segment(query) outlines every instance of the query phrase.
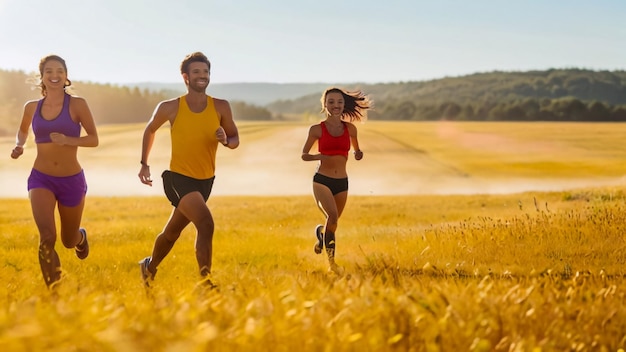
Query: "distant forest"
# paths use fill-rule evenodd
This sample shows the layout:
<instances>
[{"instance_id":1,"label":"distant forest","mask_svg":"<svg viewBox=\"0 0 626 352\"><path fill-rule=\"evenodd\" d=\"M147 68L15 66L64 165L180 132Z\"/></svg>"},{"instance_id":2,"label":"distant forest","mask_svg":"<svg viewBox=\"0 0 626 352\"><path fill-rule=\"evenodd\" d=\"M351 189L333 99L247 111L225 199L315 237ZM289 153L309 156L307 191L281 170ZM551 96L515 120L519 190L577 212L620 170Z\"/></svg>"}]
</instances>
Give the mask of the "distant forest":
<instances>
[{"instance_id":1,"label":"distant forest","mask_svg":"<svg viewBox=\"0 0 626 352\"><path fill-rule=\"evenodd\" d=\"M154 91L146 88L130 87L126 86L72 81L72 92L86 99L97 123L102 124L134 123L147 122L159 102L168 99L181 95L181 93L167 90ZM35 77L20 71L6 71L0 70L0 135L15 134L22 116L25 101L41 98L39 89L34 89L37 82L30 83ZM272 120L272 113L267 109L240 101L231 101L231 107L236 118L242 120Z\"/></svg>"},{"instance_id":2,"label":"distant forest","mask_svg":"<svg viewBox=\"0 0 626 352\"><path fill-rule=\"evenodd\" d=\"M580 69L551 69L543 71L478 73L460 77L448 77L434 80L375 84L364 84L340 85L348 89L361 89L374 100L375 109L369 113L369 118L375 120L412 120L419 121L440 119L466 121L626 121L626 71L596 71ZM74 82L74 92L86 98L98 124L147 122L153 110L160 101L178 96L181 92L86 82ZM288 118L305 118L320 113L320 91L314 94L308 94L298 98L281 100L278 91L274 102L261 106L235 98L229 98L236 120L280 120ZM26 82L33 78L22 71L10 71L0 70L0 135L14 134L21 117L23 105L28 100L40 98L39 92ZM271 87L257 84L253 87L267 96ZM248 87L248 95L252 86L241 83L242 87Z\"/></svg>"},{"instance_id":3,"label":"distant forest","mask_svg":"<svg viewBox=\"0 0 626 352\"><path fill-rule=\"evenodd\" d=\"M626 71L596 71L577 69L553 69L544 71L479 73L460 77L452 77L428 81L362 85L351 87L361 89L374 100L375 108L369 115L369 119L384 120L437 120L441 119L465 121L626 121ZM298 113L304 111L316 114L320 109L319 94L302 97L298 99L277 101L265 106L275 114Z\"/></svg>"}]
</instances>

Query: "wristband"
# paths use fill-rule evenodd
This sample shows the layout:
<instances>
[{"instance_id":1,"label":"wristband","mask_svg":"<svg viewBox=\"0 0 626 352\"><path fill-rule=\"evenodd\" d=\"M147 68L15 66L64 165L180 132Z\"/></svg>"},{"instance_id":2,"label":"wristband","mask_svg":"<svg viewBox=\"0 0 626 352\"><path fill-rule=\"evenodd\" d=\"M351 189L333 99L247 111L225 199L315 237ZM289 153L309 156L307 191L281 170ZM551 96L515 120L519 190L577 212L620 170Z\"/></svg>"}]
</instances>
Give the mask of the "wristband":
<instances>
[{"instance_id":1,"label":"wristband","mask_svg":"<svg viewBox=\"0 0 626 352\"><path fill-rule=\"evenodd\" d=\"M141 160L140 163L140 164L144 166L149 167L149 166L145 161Z\"/></svg>"}]
</instances>

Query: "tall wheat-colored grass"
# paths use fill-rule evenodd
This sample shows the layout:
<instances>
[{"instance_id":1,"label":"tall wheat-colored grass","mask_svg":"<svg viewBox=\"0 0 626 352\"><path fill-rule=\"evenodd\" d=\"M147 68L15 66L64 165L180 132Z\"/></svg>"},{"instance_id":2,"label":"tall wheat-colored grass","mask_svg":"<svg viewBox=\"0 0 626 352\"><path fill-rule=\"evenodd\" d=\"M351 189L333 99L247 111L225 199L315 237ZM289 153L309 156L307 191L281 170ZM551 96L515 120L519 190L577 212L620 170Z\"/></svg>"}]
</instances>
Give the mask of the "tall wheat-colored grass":
<instances>
[{"instance_id":1,"label":"tall wheat-colored grass","mask_svg":"<svg viewBox=\"0 0 626 352\"><path fill-rule=\"evenodd\" d=\"M172 207L164 197L96 197L89 195L83 221L89 233L92 254L83 262L57 242L65 278L54 292L46 289L37 261L38 236L27 199L0 198L0 283L0 351L333 351L622 351L626 342L626 309L624 305L626 202L623 188L592 188L559 192L532 192L506 195L428 196L397 196L379 195L440 186L439 179L453 180L471 189L485 182L509 186L521 176L523 182L616 179L626 173L623 124L390 122L373 121L358 127L366 159L349 165L356 187L366 185L376 196L351 196L337 232L337 262L345 268L345 276L329 274L324 256L313 254L314 227L323 220L311 196L212 196L208 202L215 218L213 277L219 288L212 291L198 284L199 278L193 251L194 231L189 226L162 265L150 290L143 288L137 262L148 254ZM232 153L220 153L220 180L255 175L263 182L279 179L263 170L276 169L284 182L310 177L302 164L296 164L308 123L239 123L243 146ZM90 185L115 183L105 177L119 174L121 183L136 177L142 125L100 126L101 146L79 152L85 167L106 178ZM34 156L31 144L21 160L0 159L4 185L14 185L8 178L26 174ZM167 132L162 131L151 162L156 171L168 162ZM283 161L275 152L277 139L291 152ZM0 138L0 146L9 152L15 138Z\"/></svg>"},{"instance_id":2,"label":"tall wheat-colored grass","mask_svg":"<svg viewBox=\"0 0 626 352\"><path fill-rule=\"evenodd\" d=\"M170 208L164 197L112 198L89 197L83 224L90 234L91 254L84 262L77 259L72 251L57 245L65 275L61 285L54 292L46 289L36 260L37 236L26 199L5 199L0 202L1 265L0 278L6 289L0 300L0 349L7 351L70 351L259 351L442 351L617 350L624 347L626 336L624 265L625 195L620 189L596 189L580 191L493 196L351 197L337 233L338 263L347 269L343 277L327 273L324 257L313 253L313 228L322 218L310 197L214 197L208 201L217 223L214 245L214 277L220 288L214 291L197 285L198 276L193 251L193 228L188 228L161 267L151 290L145 290L140 280L137 261L149 254L154 238L167 218Z\"/></svg>"}]
</instances>

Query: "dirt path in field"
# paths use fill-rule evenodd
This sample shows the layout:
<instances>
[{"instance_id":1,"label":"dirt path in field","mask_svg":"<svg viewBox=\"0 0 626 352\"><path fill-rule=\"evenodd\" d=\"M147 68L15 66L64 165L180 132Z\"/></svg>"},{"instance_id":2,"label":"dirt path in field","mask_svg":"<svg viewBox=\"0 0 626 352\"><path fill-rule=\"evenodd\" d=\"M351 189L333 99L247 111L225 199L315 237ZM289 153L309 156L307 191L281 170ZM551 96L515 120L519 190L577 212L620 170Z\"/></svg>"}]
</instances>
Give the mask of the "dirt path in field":
<instances>
[{"instance_id":1,"label":"dirt path in field","mask_svg":"<svg viewBox=\"0 0 626 352\"><path fill-rule=\"evenodd\" d=\"M359 132L365 158L358 162L350 155L348 170L350 177L350 193L354 195L456 194L490 194L558 190L582 187L626 184L625 180L617 179L570 180L478 179L430 157L427 152L413 148L373 130L363 129ZM239 148L235 150L218 149L217 175L213 195L311 195L311 179L316 167L316 162L305 162L300 159L301 149L309 128L286 126L281 128L272 128L270 133L261 129L246 132ZM157 133L157 139L150 159L154 182L153 187L142 185L138 180L140 145L140 133L124 131L115 136L101 136L101 145L95 149L82 148L79 155L88 179L89 195L100 196L122 196L163 195L159 172L168 167L169 151L169 138L167 129ZM32 146L21 159L0 163L1 182L0 187L0 197L27 197L26 182L34 156L34 150ZM10 151L11 146L7 145L3 150Z\"/></svg>"}]
</instances>

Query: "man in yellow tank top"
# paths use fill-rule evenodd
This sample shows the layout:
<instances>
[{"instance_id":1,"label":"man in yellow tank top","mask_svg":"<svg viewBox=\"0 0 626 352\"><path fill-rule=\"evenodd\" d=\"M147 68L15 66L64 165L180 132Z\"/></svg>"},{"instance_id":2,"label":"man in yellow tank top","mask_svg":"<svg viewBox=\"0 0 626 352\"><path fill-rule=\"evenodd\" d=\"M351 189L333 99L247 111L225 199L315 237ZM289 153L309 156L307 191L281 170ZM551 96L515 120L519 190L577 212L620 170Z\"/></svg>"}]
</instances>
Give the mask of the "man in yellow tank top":
<instances>
[{"instance_id":1,"label":"man in yellow tank top","mask_svg":"<svg viewBox=\"0 0 626 352\"><path fill-rule=\"evenodd\" d=\"M238 130L232 116L232 112L228 101L207 96L206 92L210 79L210 62L204 54L196 52L186 56L181 65L181 73L187 87L187 95L164 101L158 104L144 131L141 158L141 168L138 175L142 183L151 186L152 182L148 159L154 140L156 131L165 123L169 121L171 128L171 157L169 170L164 171L162 175L165 194L174 208L166 225L155 241L151 256L145 258L139 262L142 278L147 287L154 278L158 266L170 251L185 227L191 222L196 228L195 252L201 277L210 287L214 286L210 278L212 259L212 242L214 230L214 221L207 204L215 177L215 162L218 143L231 149L237 148L239 144Z\"/></svg>"}]
</instances>

